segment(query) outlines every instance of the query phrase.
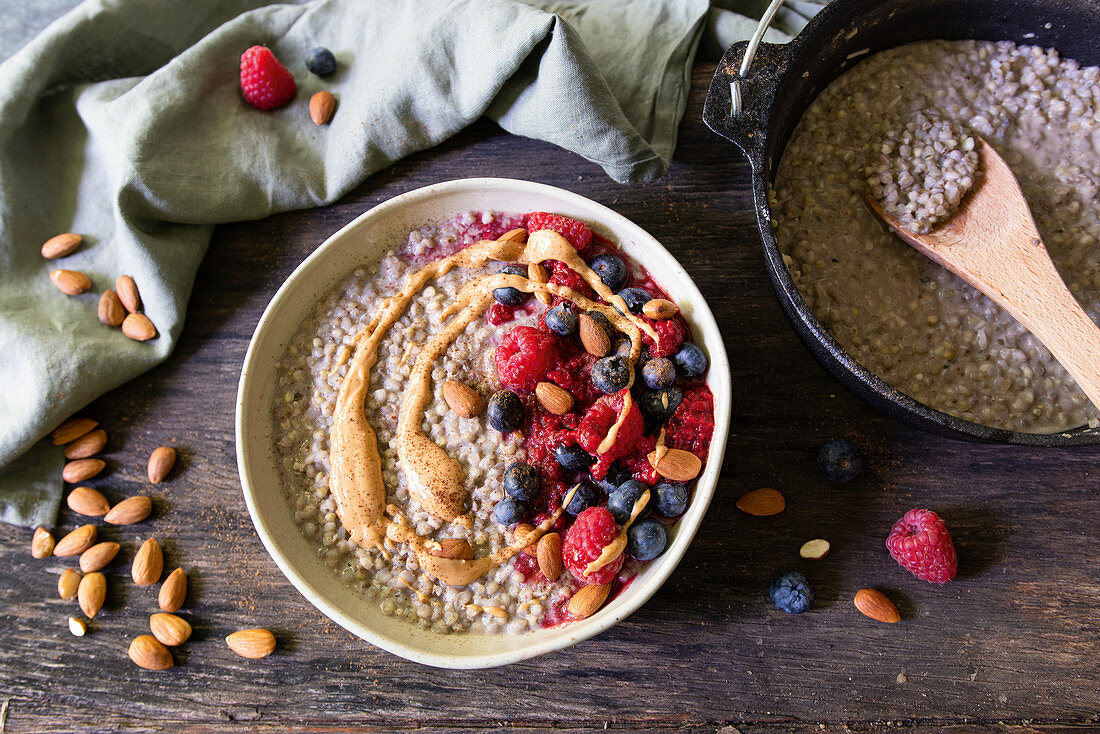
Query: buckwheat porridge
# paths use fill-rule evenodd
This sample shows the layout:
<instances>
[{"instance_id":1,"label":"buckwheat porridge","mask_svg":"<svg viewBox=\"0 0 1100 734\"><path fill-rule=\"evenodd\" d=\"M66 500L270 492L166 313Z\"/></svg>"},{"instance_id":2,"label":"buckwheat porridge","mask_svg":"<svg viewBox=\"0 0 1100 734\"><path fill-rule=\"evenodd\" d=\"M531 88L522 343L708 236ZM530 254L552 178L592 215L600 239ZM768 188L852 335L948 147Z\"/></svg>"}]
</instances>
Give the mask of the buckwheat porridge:
<instances>
[{"instance_id":1,"label":"buckwheat porridge","mask_svg":"<svg viewBox=\"0 0 1100 734\"><path fill-rule=\"evenodd\" d=\"M713 427L713 398L702 380L708 362L673 305L647 273L583 223L540 211L520 216L475 212L417 228L373 266L359 268L315 307L282 358L276 406L276 449L295 519L322 559L382 611L438 632L517 633L589 616L667 548L668 529L689 506L692 482L706 461Z\"/></svg>"},{"instance_id":2,"label":"buckwheat porridge","mask_svg":"<svg viewBox=\"0 0 1100 734\"><path fill-rule=\"evenodd\" d=\"M895 387L930 406L965 419L1010 430L1054 432L1096 422L1097 412L1065 371L1035 337L987 297L903 243L876 219L860 198L864 188L888 203L918 232L949 216L975 180L972 135L980 135L1005 159L1017 177L1051 256L1068 286L1094 321L1100 319L1100 106L1100 69L1060 58L1056 51L1004 42L927 41L883 51L863 61L831 83L805 113L783 154L771 199L776 237L789 271L814 314L852 356Z\"/></svg>"}]
</instances>

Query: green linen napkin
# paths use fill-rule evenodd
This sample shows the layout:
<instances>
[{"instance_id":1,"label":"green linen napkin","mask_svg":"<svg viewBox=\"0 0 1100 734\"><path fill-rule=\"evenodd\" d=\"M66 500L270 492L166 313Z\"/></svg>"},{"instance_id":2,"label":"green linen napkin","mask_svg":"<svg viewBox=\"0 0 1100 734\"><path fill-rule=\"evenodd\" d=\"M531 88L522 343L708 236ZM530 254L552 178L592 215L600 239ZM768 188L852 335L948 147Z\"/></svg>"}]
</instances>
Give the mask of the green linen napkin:
<instances>
[{"instance_id":1,"label":"green linen napkin","mask_svg":"<svg viewBox=\"0 0 1100 734\"><path fill-rule=\"evenodd\" d=\"M393 161L441 142L484 114L510 132L555 143L599 164L617 182L643 181L663 175L673 151L694 55L709 17L714 38L747 33L730 14L711 12L707 0L602 0L522 3L511 0L323 0L302 4L268 5L261 0L86 0L0 65L0 369L0 496L0 521L30 525L52 523L61 497L61 454L44 436L91 400L166 359L178 337L195 272L216 224L332 202ZM238 79L239 56L254 43L270 46L300 85L295 101L278 111L258 112L242 100ZM96 320L97 298L121 273L134 276L159 338L138 344ZM47 262L38 255L42 241L66 230L84 234L86 244L62 262ZM82 271L92 278L92 292L71 298L55 290L47 274L56 266ZM320 88L332 91L339 105L330 126L316 127L308 119L305 101ZM335 76L322 80L306 72L304 58L316 45L333 49L340 65Z\"/></svg>"}]
</instances>

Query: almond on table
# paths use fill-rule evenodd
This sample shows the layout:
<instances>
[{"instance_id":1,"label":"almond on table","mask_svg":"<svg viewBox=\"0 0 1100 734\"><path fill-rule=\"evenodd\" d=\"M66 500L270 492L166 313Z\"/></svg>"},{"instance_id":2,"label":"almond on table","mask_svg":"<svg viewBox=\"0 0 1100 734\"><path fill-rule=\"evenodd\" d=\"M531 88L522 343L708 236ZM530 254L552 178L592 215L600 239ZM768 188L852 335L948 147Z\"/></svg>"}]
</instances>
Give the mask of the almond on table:
<instances>
[{"instance_id":1,"label":"almond on table","mask_svg":"<svg viewBox=\"0 0 1100 734\"><path fill-rule=\"evenodd\" d=\"M165 446L161 446L154 450L150 455L147 466L147 477L151 483L157 484L166 479L170 473L176 462L177 454L174 448Z\"/></svg>"},{"instance_id":2,"label":"almond on table","mask_svg":"<svg viewBox=\"0 0 1100 734\"><path fill-rule=\"evenodd\" d=\"M99 517L107 514L111 508L107 499L96 489L85 486L78 486L71 491L66 500L69 509L78 514L93 517Z\"/></svg>"},{"instance_id":3,"label":"almond on table","mask_svg":"<svg viewBox=\"0 0 1100 734\"><path fill-rule=\"evenodd\" d=\"M115 525L128 525L143 521L152 513L152 501L148 496L137 495L125 499L115 505L104 516L104 522Z\"/></svg>"}]
</instances>

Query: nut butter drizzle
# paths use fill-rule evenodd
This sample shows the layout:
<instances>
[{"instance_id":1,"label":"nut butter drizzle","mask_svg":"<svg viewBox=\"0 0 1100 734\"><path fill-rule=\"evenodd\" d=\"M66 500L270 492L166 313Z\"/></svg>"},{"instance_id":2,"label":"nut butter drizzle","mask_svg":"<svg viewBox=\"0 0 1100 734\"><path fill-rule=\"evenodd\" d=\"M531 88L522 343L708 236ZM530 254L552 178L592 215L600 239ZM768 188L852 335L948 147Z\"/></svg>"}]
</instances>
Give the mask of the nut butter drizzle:
<instances>
[{"instance_id":1,"label":"nut butter drizzle","mask_svg":"<svg viewBox=\"0 0 1100 734\"><path fill-rule=\"evenodd\" d=\"M430 541L418 535L396 506L388 505L376 435L366 416L365 401L381 340L407 309L413 298L431 281L457 268L473 269L493 260L529 264L558 259L577 272L603 300L613 302L614 295L562 236L549 230L535 232L523 243L523 230L513 230L497 240L482 240L453 255L434 262L407 276L401 291L383 300L378 312L354 339L355 349L337 399L330 439L331 463L330 486L337 505L337 513L351 540L360 546L384 551L384 540L409 546L424 573L454 587L469 584L540 538L557 521L575 489L564 498L560 507L534 530L488 556L472 560L446 559L431 555ZM469 323L480 317L492 302L492 291L505 286L528 292L556 295L587 309L600 311L631 340L630 370L641 355L643 332L656 342L658 336L649 324L629 312L589 299L567 287L552 283L538 283L521 276L501 273L470 280L440 318L449 321L419 352L403 397L395 440L397 455L413 495L432 515L469 527L471 518L464 515L467 497L465 477L460 465L422 431L423 414L433 398L431 368Z\"/></svg>"}]
</instances>

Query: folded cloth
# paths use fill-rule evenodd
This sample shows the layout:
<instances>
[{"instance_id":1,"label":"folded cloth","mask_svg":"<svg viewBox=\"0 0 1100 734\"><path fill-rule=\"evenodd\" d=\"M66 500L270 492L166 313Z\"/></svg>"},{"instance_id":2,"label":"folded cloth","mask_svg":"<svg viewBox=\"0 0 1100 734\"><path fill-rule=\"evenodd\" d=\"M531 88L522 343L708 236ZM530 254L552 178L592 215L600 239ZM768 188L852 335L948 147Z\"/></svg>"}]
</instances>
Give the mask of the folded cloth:
<instances>
[{"instance_id":1,"label":"folded cloth","mask_svg":"<svg viewBox=\"0 0 1100 734\"><path fill-rule=\"evenodd\" d=\"M512 133L552 142L595 162L618 182L647 181L666 172L688 91L691 65L710 12L707 0L601 0L523 3L512 0L322 0L301 4L267 5L261 0L86 0L0 65L0 375L0 396L0 520L21 524L50 524L61 496L60 451L43 438L59 423L100 395L166 359L179 336L192 281L216 224L333 202L370 175L409 153L431 147L486 114ZM267 113L254 109L241 97L238 75L240 53L255 43L268 45L298 80L298 95L290 105ZM140 344L97 322L96 299L122 274L134 276L158 338ZM54 234L72 231L85 236L84 246L62 261L45 261L39 245ZM52 286L48 272L59 267L85 272L93 282L91 293L66 297ZM304 112L305 100L323 88L336 95L338 108L329 126L315 127ZM335 52L339 70L324 80L307 72L304 59L318 45ZM722 28L738 34L731 16L721 15Z\"/></svg>"}]
</instances>

